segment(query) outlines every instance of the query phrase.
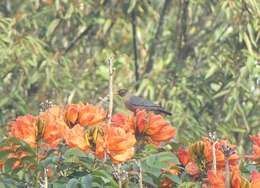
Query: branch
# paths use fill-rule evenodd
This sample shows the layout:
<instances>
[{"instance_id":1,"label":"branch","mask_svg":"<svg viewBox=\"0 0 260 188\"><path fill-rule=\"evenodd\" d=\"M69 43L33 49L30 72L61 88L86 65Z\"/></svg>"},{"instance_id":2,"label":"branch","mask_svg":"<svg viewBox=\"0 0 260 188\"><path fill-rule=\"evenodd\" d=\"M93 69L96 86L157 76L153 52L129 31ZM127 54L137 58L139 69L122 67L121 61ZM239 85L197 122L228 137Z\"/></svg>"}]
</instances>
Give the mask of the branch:
<instances>
[{"instance_id":1,"label":"branch","mask_svg":"<svg viewBox=\"0 0 260 188\"><path fill-rule=\"evenodd\" d=\"M73 49L80 39L84 37L84 36L89 34L93 26L91 23L85 30L76 37L75 37L64 51L64 55L65 55L72 49Z\"/></svg>"},{"instance_id":2,"label":"branch","mask_svg":"<svg viewBox=\"0 0 260 188\"><path fill-rule=\"evenodd\" d=\"M162 33L163 29L163 26L165 21L165 17L167 10L170 6L170 4L171 0L165 0L164 3L162 10L160 14L159 22L156 33L151 45L149 52L149 57L148 62L146 66L145 71L146 74L150 73L153 67L153 66L155 59L156 54L155 51L157 48L160 41L160 37Z\"/></svg>"},{"instance_id":3,"label":"branch","mask_svg":"<svg viewBox=\"0 0 260 188\"><path fill-rule=\"evenodd\" d=\"M218 173L217 172L217 166L216 155L216 151L217 137L216 132L209 132L209 139L212 145L212 169L214 174Z\"/></svg>"},{"instance_id":4,"label":"branch","mask_svg":"<svg viewBox=\"0 0 260 188\"><path fill-rule=\"evenodd\" d=\"M132 29L133 45L134 56L135 70L135 77L137 83L139 79L139 71L138 58L137 47L136 32L136 13L135 9L134 9L131 14L132 24ZM136 89L138 89L138 85L136 85Z\"/></svg>"},{"instance_id":5,"label":"branch","mask_svg":"<svg viewBox=\"0 0 260 188\"><path fill-rule=\"evenodd\" d=\"M139 160L136 161L136 162L139 169L138 178L139 176L139 188L143 188L143 182L142 184L143 180L142 171L141 161Z\"/></svg>"},{"instance_id":6,"label":"branch","mask_svg":"<svg viewBox=\"0 0 260 188\"><path fill-rule=\"evenodd\" d=\"M48 188L48 179L47 170L49 169L44 168L44 188Z\"/></svg>"},{"instance_id":7,"label":"branch","mask_svg":"<svg viewBox=\"0 0 260 188\"><path fill-rule=\"evenodd\" d=\"M216 154L216 145L217 141L214 141L212 144L212 159L213 157L212 162L212 169L214 173L215 175L217 171L217 167Z\"/></svg>"},{"instance_id":8,"label":"branch","mask_svg":"<svg viewBox=\"0 0 260 188\"><path fill-rule=\"evenodd\" d=\"M224 143L221 147L222 151L224 155L225 172L225 188L231 188L230 181L230 175L229 160L230 156L235 153L234 150L234 148L232 148L227 145L224 145Z\"/></svg>"},{"instance_id":9,"label":"branch","mask_svg":"<svg viewBox=\"0 0 260 188\"><path fill-rule=\"evenodd\" d=\"M62 55L66 55L71 49L73 49L78 42L79 41L86 35L93 35L95 34L97 30L97 26L93 25L95 24L90 24L86 29L72 40L72 41L64 51L64 54ZM99 16L99 12L98 10L94 10L94 11L87 15L87 17L91 16L95 17ZM103 6L107 6L106 5L108 2L108 0L106 0L103 2ZM92 29L93 28L95 29Z\"/></svg>"},{"instance_id":10,"label":"branch","mask_svg":"<svg viewBox=\"0 0 260 188\"><path fill-rule=\"evenodd\" d=\"M112 124L111 123L113 108L113 61L111 57L108 59L109 69L109 108L108 121L108 125Z\"/></svg>"},{"instance_id":11,"label":"branch","mask_svg":"<svg viewBox=\"0 0 260 188\"><path fill-rule=\"evenodd\" d=\"M184 59L184 54L182 50L184 45L187 41L187 36L186 32L187 28L187 22L188 10L189 0L183 0L182 3L182 12L180 24L180 29L178 34L179 36L179 38L177 42L177 48L176 52L177 62L183 59Z\"/></svg>"}]
</instances>

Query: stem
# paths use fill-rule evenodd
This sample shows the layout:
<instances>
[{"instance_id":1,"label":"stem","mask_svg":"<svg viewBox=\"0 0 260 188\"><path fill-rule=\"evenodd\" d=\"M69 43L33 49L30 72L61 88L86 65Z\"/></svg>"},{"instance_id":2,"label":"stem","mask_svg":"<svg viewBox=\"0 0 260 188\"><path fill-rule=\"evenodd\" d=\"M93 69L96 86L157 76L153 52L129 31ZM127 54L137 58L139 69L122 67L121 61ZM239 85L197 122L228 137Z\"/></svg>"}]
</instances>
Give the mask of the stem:
<instances>
[{"instance_id":1,"label":"stem","mask_svg":"<svg viewBox=\"0 0 260 188\"><path fill-rule=\"evenodd\" d=\"M139 179L139 188L143 188L143 183L142 185L143 180L142 173L142 168L140 160L137 160L137 162L139 169L139 175L138 173Z\"/></svg>"},{"instance_id":2,"label":"stem","mask_svg":"<svg viewBox=\"0 0 260 188\"><path fill-rule=\"evenodd\" d=\"M118 184L119 188L122 188L121 173L121 164L118 164L117 167L118 175L119 173Z\"/></svg>"},{"instance_id":3,"label":"stem","mask_svg":"<svg viewBox=\"0 0 260 188\"><path fill-rule=\"evenodd\" d=\"M112 58L110 58L108 59L109 69L109 108L108 121L108 125L112 124L111 123L113 108L113 63Z\"/></svg>"},{"instance_id":4,"label":"stem","mask_svg":"<svg viewBox=\"0 0 260 188\"><path fill-rule=\"evenodd\" d=\"M36 140L36 151L35 149L36 155L36 169L38 169L39 161L38 154L39 156L39 146L38 142L40 141ZM34 181L35 188L37 184L39 179L40 173L36 170L35 183Z\"/></svg>"},{"instance_id":5,"label":"stem","mask_svg":"<svg viewBox=\"0 0 260 188\"><path fill-rule=\"evenodd\" d=\"M229 164L228 157L226 157L224 158L225 164L225 188L231 188L230 185L230 173Z\"/></svg>"},{"instance_id":6,"label":"stem","mask_svg":"<svg viewBox=\"0 0 260 188\"><path fill-rule=\"evenodd\" d=\"M215 140L212 145L212 169L214 174L216 174L217 170L216 154L216 150L215 146L217 142Z\"/></svg>"},{"instance_id":7,"label":"stem","mask_svg":"<svg viewBox=\"0 0 260 188\"><path fill-rule=\"evenodd\" d=\"M44 188L48 188L48 181L47 170L48 169L44 168Z\"/></svg>"}]
</instances>

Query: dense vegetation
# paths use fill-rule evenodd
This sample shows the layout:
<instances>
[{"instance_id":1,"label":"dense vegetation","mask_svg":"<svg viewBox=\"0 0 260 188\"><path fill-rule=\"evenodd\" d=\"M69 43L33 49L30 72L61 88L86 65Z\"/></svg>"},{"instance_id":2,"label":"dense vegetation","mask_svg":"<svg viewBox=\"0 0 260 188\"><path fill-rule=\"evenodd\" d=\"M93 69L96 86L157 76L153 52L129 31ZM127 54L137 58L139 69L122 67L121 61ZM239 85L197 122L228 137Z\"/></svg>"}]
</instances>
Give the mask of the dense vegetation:
<instances>
[{"instance_id":1,"label":"dense vegetation","mask_svg":"<svg viewBox=\"0 0 260 188\"><path fill-rule=\"evenodd\" d=\"M188 145L215 131L219 139L228 139L230 143L236 144L238 154L243 155L251 152L251 144L249 136L259 134L260 126L260 4L257 0L218 1L196 0L130 0L126 1L114 0L1 0L0 7L0 135L6 135L10 128L9 122L18 116L28 114L38 115L41 108L41 104L50 101L54 104L61 105L84 102L97 104L108 95L109 77L107 59L113 56L114 74L114 91L120 88L127 88L133 93L157 102L174 114L166 119L176 128L176 139L161 149L177 151L177 147L181 145ZM129 113L118 96L114 96L114 112L120 112ZM95 172L94 181L99 182L96 177L103 177L102 182L113 176L104 170ZM9 174L10 178L21 183L30 181L20 174ZM70 169L73 173L65 179L63 183L77 177L83 176L75 169ZM242 166L248 169L257 167L242 161ZM145 151L158 154L152 146L148 145ZM83 157L84 154L69 150L68 156L74 154ZM156 174L146 177L145 182L152 181L152 177L159 172L151 171ZM103 103L103 109L108 109L108 100ZM184 182L172 178L180 184ZM5 171L4 179L9 171ZM62 177L56 173L55 177Z\"/></svg>"}]
</instances>

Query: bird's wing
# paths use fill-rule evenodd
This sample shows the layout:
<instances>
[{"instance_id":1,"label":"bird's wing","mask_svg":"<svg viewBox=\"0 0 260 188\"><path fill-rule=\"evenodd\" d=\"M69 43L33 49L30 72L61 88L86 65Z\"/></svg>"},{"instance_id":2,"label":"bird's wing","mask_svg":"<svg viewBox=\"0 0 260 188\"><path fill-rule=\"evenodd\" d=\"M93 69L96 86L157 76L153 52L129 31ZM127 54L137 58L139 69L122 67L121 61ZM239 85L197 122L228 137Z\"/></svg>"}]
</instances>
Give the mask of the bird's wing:
<instances>
[{"instance_id":1,"label":"bird's wing","mask_svg":"<svg viewBox=\"0 0 260 188\"><path fill-rule=\"evenodd\" d=\"M150 101L140 97L136 96L131 96L129 99L130 104L136 106L142 107L146 108L144 107L149 107L153 108L155 107L159 107L161 106L157 105Z\"/></svg>"}]
</instances>

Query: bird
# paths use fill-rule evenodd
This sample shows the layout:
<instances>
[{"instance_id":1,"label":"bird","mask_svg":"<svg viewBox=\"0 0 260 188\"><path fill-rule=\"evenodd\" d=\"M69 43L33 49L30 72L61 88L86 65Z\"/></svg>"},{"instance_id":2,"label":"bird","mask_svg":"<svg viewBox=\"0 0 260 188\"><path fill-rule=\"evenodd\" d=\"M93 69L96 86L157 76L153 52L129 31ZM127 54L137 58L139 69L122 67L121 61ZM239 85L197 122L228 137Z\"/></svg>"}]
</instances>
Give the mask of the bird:
<instances>
[{"instance_id":1,"label":"bird","mask_svg":"<svg viewBox=\"0 0 260 188\"><path fill-rule=\"evenodd\" d=\"M168 115L172 115L172 113L167 111L159 105L155 104L151 101L138 96L131 95L128 91L127 89L119 89L117 93L118 93L119 96L123 98L125 106L126 106L130 111L135 112L139 109L140 110L144 110L142 109L149 111L154 111L152 112Z\"/></svg>"}]
</instances>

